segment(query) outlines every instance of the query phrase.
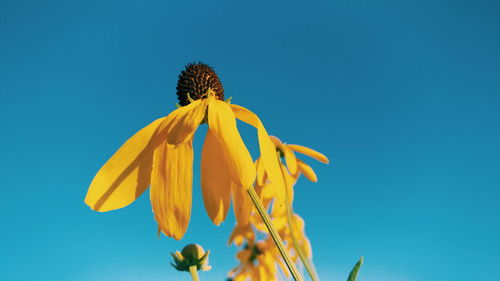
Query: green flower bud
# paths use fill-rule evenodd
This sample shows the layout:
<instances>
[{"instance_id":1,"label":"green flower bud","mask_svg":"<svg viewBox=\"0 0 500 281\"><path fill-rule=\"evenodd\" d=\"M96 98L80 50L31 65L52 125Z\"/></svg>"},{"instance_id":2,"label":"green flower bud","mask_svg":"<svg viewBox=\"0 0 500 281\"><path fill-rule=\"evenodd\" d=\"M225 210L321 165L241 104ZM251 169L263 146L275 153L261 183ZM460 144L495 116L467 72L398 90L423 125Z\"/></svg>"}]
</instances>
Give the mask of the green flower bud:
<instances>
[{"instance_id":1,"label":"green flower bud","mask_svg":"<svg viewBox=\"0 0 500 281\"><path fill-rule=\"evenodd\" d=\"M175 253L171 253L175 263L171 263L172 266L179 271L185 271L189 272L189 268L192 266L196 266L197 270L209 271L212 267L208 265L208 258L210 251L205 252L201 246L197 244L189 244L183 248L181 252L177 251Z\"/></svg>"}]
</instances>

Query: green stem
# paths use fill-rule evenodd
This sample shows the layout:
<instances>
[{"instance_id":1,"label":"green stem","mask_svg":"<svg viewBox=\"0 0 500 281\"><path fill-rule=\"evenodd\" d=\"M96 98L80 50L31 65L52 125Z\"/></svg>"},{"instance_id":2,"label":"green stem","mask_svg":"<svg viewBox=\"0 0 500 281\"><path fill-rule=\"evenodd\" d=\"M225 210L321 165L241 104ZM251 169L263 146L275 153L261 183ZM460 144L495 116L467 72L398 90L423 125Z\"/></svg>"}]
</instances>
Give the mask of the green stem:
<instances>
[{"instance_id":1,"label":"green stem","mask_svg":"<svg viewBox=\"0 0 500 281\"><path fill-rule=\"evenodd\" d=\"M198 274L197 266L195 265L193 265L189 267L189 271L193 280L194 281L200 281Z\"/></svg>"},{"instance_id":2,"label":"green stem","mask_svg":"<svg viewBox=\"0 0 500 281\"><path fill-rule=\"evenodd\" d=\"M288 223L290 234L294 247L311 279L311 280L315 281L319 281L319 277L316 272L312 263L306 256L300 244L299 244L295 234L295 225L292 219L293 211L293 207L290 199L290 195L288 194L290 189L288 187L285 179L286 203L287 223ZM283 174L284 172L282 169L281 171Z\"/></svg>"},{"instance_id":3,"label":"green stem","mask_svg":"<svg viewBox=\"0 0 500 281\"><path fill-rule=\"evenodd\" d=\"M319 281L319 278L314 268L312 263L310 261L306 256L302 248L299 244L295 235L295 230L294 232L295 227L293 222L292 219L292 209L291 205L287 205L287 216L288 224L290 229L290 233L294 247L297 252L309 275L313 281Z\"/></svg>"},{"instance_id":4,"label":"green stem","mask_svg":"<svg viewBox=\"0 0 500 281\"><path fill-rule=\"evenodd\" d=\"M286 264L293 277L297 281L303 281L303 279L294 263L293 262L289 254L285 248L284 244L282 240L271 221L270 217L259 198L254 189L253 186L250 186L247 191L251 198L256 208L264 222L269 232Z\"/></svg>"}]
</instances>

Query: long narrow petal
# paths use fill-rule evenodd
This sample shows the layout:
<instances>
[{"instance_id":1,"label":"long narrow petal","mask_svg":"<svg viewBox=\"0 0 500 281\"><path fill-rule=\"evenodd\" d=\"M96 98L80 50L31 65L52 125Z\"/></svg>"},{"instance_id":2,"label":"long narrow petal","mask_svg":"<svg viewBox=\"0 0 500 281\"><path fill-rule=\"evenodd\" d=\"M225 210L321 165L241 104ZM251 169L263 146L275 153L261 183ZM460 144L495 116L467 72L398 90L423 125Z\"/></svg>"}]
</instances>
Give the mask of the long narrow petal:
<instances>
[{"instance_id":1,"label":"long narrow petal","mask_svg":"<svg viewBox=\"0 0 500 281\"><path fill-rule=\"evenodd\" d=\"M232 104L231 107L237 118L244 122L249 124L253 126L257 129L258 133L258 137L260 150L261 154L261 161L268 175L269 180L272 182L275 188L284 190L284 183L283 179L281 175L278 157L274 145L265 128L259 118L254 113L247 109L243 107L236 105ZM285 198L277 198L280 204L284 204Z\"/></svg>"},{"instance_id":2,"label":"long narrow petal","mask_svg":"<svg viewBox=\"0 0 500 281\"><path fill-rule=\"evenodd\" d=\"M202 150L201 167L201 183L204 202L207 213L215 225L218 225L225 220L230 205L231 183L231 177L228 170L223 150L217 139L210 129L208 130Z\"/></svg>"},{"instance_id":3,"label":"long narrow petal","mask_svg":"<svg viewBox=\"0 0 500 281\"><path fill-rule=\"evenodd\" d=\"M291 174L295 174L297 170L297 160L294 153L290 150L285 147L283 150L285 158L286 164Z\"/></svg>"},{"instance_id":4,"label":"long narrow petal","mask_svg":"<svg viewBox=\"0 0 500 281\"><path fill-rule=\"evenodd\" d=\"M176 110L169 115L167 121L162 123L158 131L156 138L156 146L153 159L153 169L151 175L151 183L150 194L154 215L160 229L165 235L172 237L178 240L182 238L187 228L190 219L192 194L192 170L193 160L192 137L177 145L167 144L167 138L170 130L174 123L175 118L180 111ZM187 135L192 135L192 132Z\"/></svg>"},{"instance_id":5,"label":"long narrow petal","mask_svg":"<svg viewBox=\"0 0 500 281\"><path fill-rule=\"evenodd\" d=\"M270 139L271 139L275 146L276 147L280 149L281 149L281 148L283 145L282 141L277 137L272 135L270 135Z\"/></svg>"},{"instance_id":6,"label":"long narrow petal","mask_svg":"<svg viewBox=\"0 0 500 281\"><path fill-rule=\"evenodd\" d=\"M247 188L251 186L255 179L256 170L252 158L241 137L237 129L235 116L228 104L214 98L208 98L208 119L209 129L214 133L225 152L225 156L228 161L228 168L231 173L233 181L238 185L242 187Z\"/></svg>"},{"instance_id":7,"label":"long narrow petal","mask_svg":"<svg viewBox=\"0 0 500 281\"><path fill-rule=\"evenodd\" d=\"M259 185L260 186L265 184L265 169L262 163L262 161L260 161L260 156L255 162L256 169L257 171L257 185Z\"/></svg>"},{"instance_id":8,"label":"long narrow petal","mask_svg":"<svg viewBox=\"0 0 500 281\"><path fill-rule=\"evenodd\" d=\"M192 102L188 105L177 109L178 112L171 129L168 135L167 141L171 144L177 144L189 139L190 135L194 133L200 124L206 116L206 112L207 102L204 100L197 100Z\"/></svg>"},{"instance_id":9,"label":"long narrow petal","mask_svg":"<svg viewBox=\"0 0 500 281\"><path fill-rule=\"evenodd\" d=\"M251 200L245 189L241 187L236 185L233 182L232 187L233 207L236 219L238 225L245 226L249 223L250 215L251 214L253 205Z\"/></svg>"},{"instance_id":10,"label":"long narrow petal","mask_svg":"<svg viewBox=\"0 0 500 281\"><path fill-rule=\"evenodd\" d=\"M139 131L125 142L119 150L103 165L94 178L89 188L85 199L85 203L94 210L103 212L124 207L132 202L143 193L150 183L150 178L154 146L154 137L158 127L166 117L158 119Z\"/></svg>"},{"instance_id":11,"label":"long narrow petal","mask_svg":"<svg viewBox=\"0 0 500 281\"><path fill-rule=\"evenodd\" d=\"M311 157L323 163L328 164L329 162L328 158L323 154L307 147L306 147L299 145L289 144L285 146L294 151Z\"/></svg>"},{"instance_id":12,"label":"long narrow petal","mask_svg":"<svg viewBox=\"0 0 500 281\"><path fill-rule=\"evenodd\" d=\"M272 214L274 217L278 217L282 216L287 217L287 213L292 206L294 198L294 191L293 187L296 181L296 179L291 175L282 163L280 166L283 179L285 183L285 187L282 191L280 190L275 190L276 194L276 197L282 197L286 198L286 204L276 204L280 202L274 202L272 210ZM281 192L283 194L278 194Z\"/></svg>"},{"instance_id":13,"label":"long narrow petal","mask_svg":"<svg viewBox=\"0 0 500 281\"><path fill-rule=\"evenodd\" d=\"M317 177L313 169L308 165L300 160L297 159L298 169L303 175L312 182L317 182Z\"/></svg>"}]
</instances>

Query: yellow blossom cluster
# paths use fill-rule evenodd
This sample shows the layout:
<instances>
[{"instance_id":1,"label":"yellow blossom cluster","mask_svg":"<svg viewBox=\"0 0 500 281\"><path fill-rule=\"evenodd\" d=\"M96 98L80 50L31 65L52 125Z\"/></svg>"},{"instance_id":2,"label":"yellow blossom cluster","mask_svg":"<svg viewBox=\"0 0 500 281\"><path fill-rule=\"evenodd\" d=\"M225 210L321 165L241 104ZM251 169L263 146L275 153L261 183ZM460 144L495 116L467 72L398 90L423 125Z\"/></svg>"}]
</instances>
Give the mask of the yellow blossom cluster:
<instances>
[{"instance_id":1,"label":"yellow blossom cluster","mask_svg":"<svg viewBox=\"0 0 500 281\"><path fill-rule=\"evenodd\" d=\"M304 230L305 224L303 219L297 214L293 213L293 201L294 187L298 179L302 174L312 182L316 182L317 178L312 168L304 162L296 157L295 152L309 156L323 163L329 163L328 158L319 152L303 146L282 143L277 137L271 136L280 164L281 175L283 179L284 188L279 188L270 181L258 158L256 162L257 176L255 188L265 208L270 210L270 217L281 238L285 241L285 245L292 259L296 264L302 254L308 264L312 258L312 249ZM268 236L262 239L256 239L267 232L267 228L261 218L256 211L252 209L249 223L245 225L237 224L230 235L229 242L242 247L236 256L240 264L228 273L229 279L234 281L257 280L276 280L279 273L278 269L289 279L290 274L273 240Z\"/></svg>"}]
</instances>

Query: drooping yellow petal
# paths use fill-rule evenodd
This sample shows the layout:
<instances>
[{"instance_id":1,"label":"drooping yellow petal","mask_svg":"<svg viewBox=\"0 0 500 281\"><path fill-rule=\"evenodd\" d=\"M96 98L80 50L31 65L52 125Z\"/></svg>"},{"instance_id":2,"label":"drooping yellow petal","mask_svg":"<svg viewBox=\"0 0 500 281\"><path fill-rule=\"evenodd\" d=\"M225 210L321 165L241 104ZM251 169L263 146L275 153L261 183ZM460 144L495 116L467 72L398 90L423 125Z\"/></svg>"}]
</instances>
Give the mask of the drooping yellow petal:
<instances>
[{"instance_id":1,"label":"drooping yellow petal","mask_svg":"<svg viewBox=\"0 0 500 281\"><path fill-rule=\"evenodd\" d=\"M196 100L187 105L176 110L176 116L173 122L172 127L168 135L167 139L168 143L173 144L177 144L186 140L190 137L198 127L205 117L206 113L207 102L204 100Z\"/></svg>"},{"instance_id":2,"label":"drooping yellow petal","mask_svg":"<svg viewBox=\"0 0 500 281\"><path fill-rule=\"evenodd\" d=\"M233 200L233 208L236 218L237 224L241 226L245 226L249 223L250 215L251 214L253 205L251 200L245 189L239 186L232 182L231 192Z\"/></svg>"},{"instance_id":3,"label":"drooping yellow petal","mask_svg":"<svg viewBox=\"0 0 500 281\"><path fill-rule=\"evenodd\" d=\"M291 174L295 174L297 170L297 161L294 153L290 150L285 147L284 148L283 150L286 163L287 166Z\"/></svg>"},{"instance_id":4,"label":"drooping yellow petal","mask_svg":"<svg viewBox=\"0 0 500 281\"><path fill-rule=\"evenodd\" d=\"M260 190L260 199L261 199L264 206L267 209L272 201L276 198L276 189L271 182L269 182L262 186L258 186Z\"/></svg>"},{"instance_id":5,"label":"drooping yellow petal","mask_svg":"<svg viewBox=\"0 0 500 281\"><path fill-rule=\"evenodd\" d=\"M280 170L278 157L274 145L265 128L259 118L254 113L243 107L236 105L232 104L231 107L236 117L242 121L251 125L257 128L258 134L259 145L261 154L261 160L264 167L267 173L269 179L273 184L276 189L284 189L284 183L281 174ZM279 204L284 204L285 198L278 197ZM277 194L281 194L280 192Z\"/></svg>"},{"instance_id":6,"label":"drooping yellow petal","mask_svg":"<svg viewBox=\"0 0 500 281\"><path fill-rule=\"evenodd\" d=\"M302 145L287 144L286 146L290 149L294 151L311 157L323 163L328 164L329 162L328 158L324 155L321 153L307 147L301 146Z\"/></svg>"},{"instance_id":7,"label":"drooping yellow petal","mask_svg":"<svg viewBox=\"0 0 500 281\"><path fill-rule=\"evenodd\" d=\"M286 215L280 216L276 216L273 214L274 219L273 220L273 224L279 233L285 230L288 230L288 218Z\"/></svg>"},{"instance_id":8,"label":"drooping yellow petal","mask_svg":"<svg viewBox=\"0 0 500 281\"><path fill-rule=\"evenodd\" d=\"M244 273L240 274L234 277L234 281L244 281L248 280L246 274L242 274Z\"/></svg>"},{"instance_id":9,"label":"drooping yellow petal","mask_svg":"<svg viewBox=\"0 0 500 281\"><path fill-rule=\"evenodd\" d=\"M293 220L294 225L294 229L303 233L304 231L305 223L303 219L297 214L293 214L292 218Z\"/></svg>"},{"instance_id":10,"label":"drooping yellow petal","mask_svg":"<svg viewBox=\"0 0 500 281\"><path fill-rule=\"evenodd\" d=\"M250 261L250 258L252 254L251 250L246 249L241 251L240 251L236 254L236 258L242 262L242 263L246 263Z\"/></svg>"},{"instance_id":11,"label":"drooping yellow petal","mask_svg":"<svg viewBox=\"0 0 500 281\"><path fill-rule=\"evenodd\" d=\"M256 170L252 158L241 137L237 129L235 116L228 104L209 96L208 101L208 122L209 128L217 138L221 146L225 152L225 156L227 160L228 167L232 177L232 179L237 185L246 189L252 185L255 179Z\"/></svg>"},{"instance_id":12,"label":"drooping yellow petal","mask_svg":"<svg viewBox=\"0 0 500 281\"><path fill-rule=\"evenodd\" d=\"M281 205L279 201L275 201L272 208L271 212L273 217L287 217L288 211L291 207L293 202L294 195L294 191L293 187L296 181L296 178L290 174L284 164L280 165L281 170L281 174L285 183L284 188L275 190L276 197L283 197L287 200Z\"/></svg>"},{"instance_id":13,"label":"drooping yellow petal","mask_svg":"<svg viewBox=\"0 0 500 281\"><path fill-rule=\"evenodd\" d=\"M150 177L152 166L152 161L155 141L154 137L159 126L165 119L165 117L156 120L144 128L128 139L116 153L103 165L94 178L89 188L85 199L85 203L94 210L103 212L120 208L125 207L139 197L150 184Z\"/></svg>"},{"instance_id":14,"label":"drooping yellow petal","mask_svg":"<svg viewBox=\"0 0 500 281\"><path fill-rule=\"evenodd\" d=\"M270 135L271 140L272 140L276 147L279 147L283 145L282 141L277 137L272 135Z\"/></svg>"},{"instance_id":15,"label":"drooping yellow petal","mask_svg":"<svg viewBox=\"0 0 500 281\"><path fill-rule=\"evenodd\" d=\"M302 161L297 159L298 169L301 173L305 175L307 179L308 179L312 182L317 182L317 177L313 169L308 165Z\"/></svg>"},{"instance_id":16,"label":"drooping yellow petal","mask_svg":"<svg viewBox=\"0 0 500 281\"><path fill-rule=\"evenodd\" d=\"M174 238L178 240L182 238L187 228L190 219L192 195L192 168L193 160L192 137L177 145L168 144L166 140L173 122L164 122L158 131L156 139L156 148L154 152L153 163L153 170L151 176L151 181L150 196L155 218L162 232L166 235Z\"/></svg>"},{"instance_id":17,"label":"drooping yellow petal","mask_svg":"<svg viewBox=\"0 0 500 281\"><path fill-rule=\"evenodd\" d=\"M265 255L258 256L258 259L260 264L257 268L259 274L259 278L256 280L272 280L276 277L274 276L273 276L269 273L269 269L267 264L266 255L264 254Z\"/></svg>"},{"instance_id":18,"label":"drooping yellow petal","mask_svg":"<svg viewBox=\"0 0 500 281\"><path fill-rule=\"evenodd\" d=\"M201 167L201 183L204 202L207 213L215 225L218 225L225 220L230 205L231 185L231 177L228 170L224 152L216 137L211 130L208 130L202 150Z\"/></svg>"},{"instance_id":19,"label":"drooping yellow petal","mask_svg":"<svg viewBox=\"0 0 500 281\"><path fill-rule=\"evenodd\" d=\"M260 156L255 162L256 169L257 171L257 185L259 185L260 186L265 184L265 169L262 163L262 161L260 161Z\"/></svg>"}]
</instances>

